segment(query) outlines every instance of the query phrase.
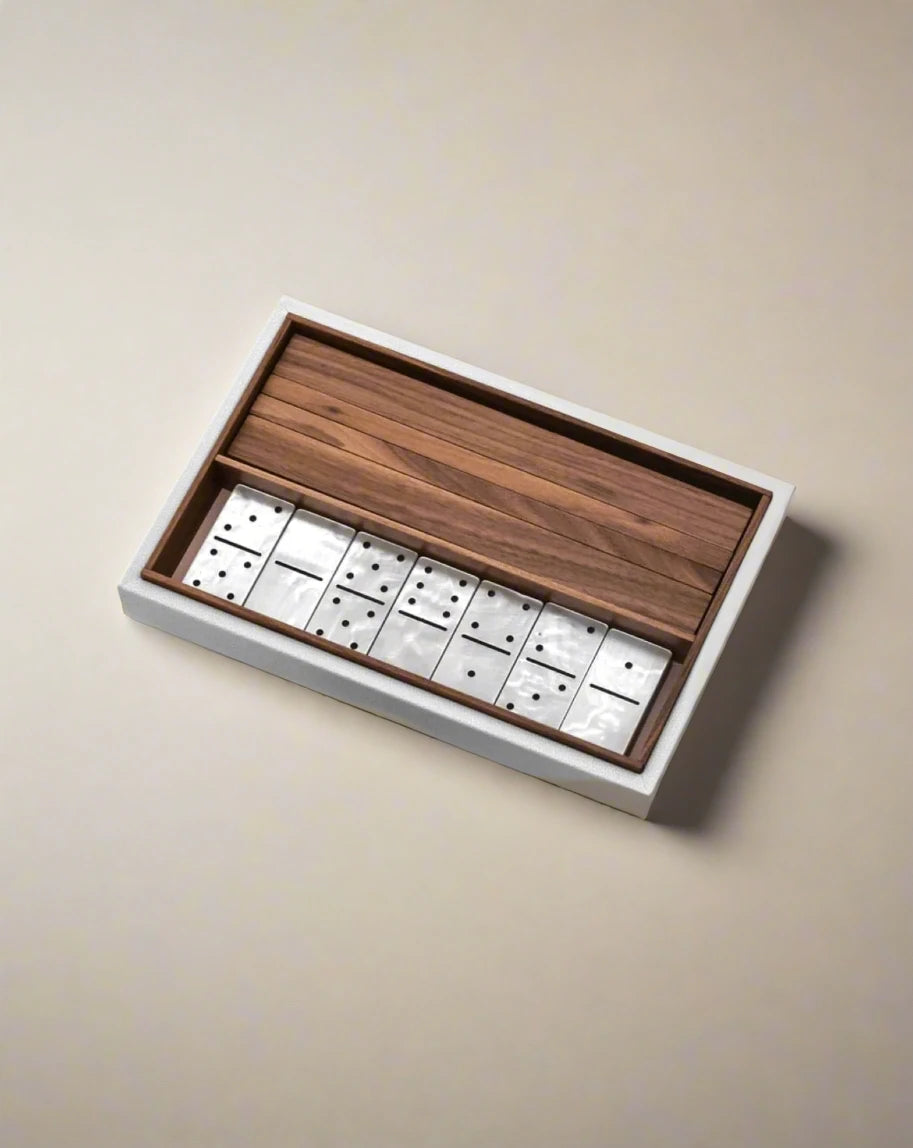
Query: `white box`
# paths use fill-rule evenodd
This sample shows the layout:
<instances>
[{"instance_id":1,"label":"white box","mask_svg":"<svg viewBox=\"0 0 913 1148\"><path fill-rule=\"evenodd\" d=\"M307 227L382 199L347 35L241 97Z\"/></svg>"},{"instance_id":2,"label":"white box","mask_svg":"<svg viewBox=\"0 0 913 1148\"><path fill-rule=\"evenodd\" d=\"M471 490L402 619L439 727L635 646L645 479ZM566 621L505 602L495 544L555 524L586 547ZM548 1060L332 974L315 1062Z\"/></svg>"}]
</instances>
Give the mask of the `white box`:
<instances>
[{"instance_id":1,"label":"white box","mask_svg":"<svg viewBox=\"0 0 913 1148\"><path fill-rule=\"evenodd\" d=\"M130 565L118 588L124 611L133 618L308 687L389 718L520 771L548 781L640 817L646 816L675 750L782 523L794 488L789 484L719 458L295 300L284 296L261 334L223 404ZM643 771L639 774L549 738L310 645L143 579L141 572L256 371L269 345L290 313L584 421L769 491L772 496Z\"/></svg>"}]
</instances>

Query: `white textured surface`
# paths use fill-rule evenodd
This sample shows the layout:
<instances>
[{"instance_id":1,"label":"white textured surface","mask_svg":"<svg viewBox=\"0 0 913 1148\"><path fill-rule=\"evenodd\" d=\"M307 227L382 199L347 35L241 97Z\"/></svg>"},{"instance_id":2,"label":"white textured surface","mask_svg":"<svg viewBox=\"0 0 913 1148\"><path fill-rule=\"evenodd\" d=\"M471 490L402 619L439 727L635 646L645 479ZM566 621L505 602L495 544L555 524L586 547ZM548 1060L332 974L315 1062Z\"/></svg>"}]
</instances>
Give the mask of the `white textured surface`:
<instances>
[{"instance_id":1,"label":"white textured surface","mask_svg":"<svg viewBox=\"0 0 913 1148\"><path fill-rule=\"evenodd\" d=\"M298 510L293 516L244 604L247 608L300 629L305 627L327 586L331 581L356 532L350 527L304 510Z\"/></svg>"},{"instance_id":2,"label":"white textured surface","mask_svg":"<svg viewBox=\"0 0 913 1148\"><path fill-rule=\"evenodd\" d=\"M293 510L292 504L239 484L234 488L193 558L182 581L216 596L243 603L268 560L278 539L285 529Z\"/></svg>"},{"instance_id":3,"label":"white textured surface","mask_svg":"<svg viewBox=\"0 0 913 1148\"><path fill-rule=\"evenodd\" d=\"M645 709L661 684L671 657L669 650L613 628L608 633L587 674L562 728L566 732L620 753L626 752L644 717Z\"/></svg>"},{"instance_id":4,"label":"white textured surface","mask_svg":"<svg viewBox=\"0 0 913 1148\"><path fill-rule=\"evenodd\" d=\"M596 620L552 604L547 604L540 613L498 698L497 704L556 728L560 725L606 632L606 625Z\"/></svg>"},{"instance_id":5,"label":"white textured surface","mask_svg":"<svg viewBox=\"0 0 913 1148\"><path fill-rule=\"evenodd\" d=\"M469 603L479 580L471 574L423 556L416 563L370 651L372 656L425 677L430 676Z\"/></svg>"},{"instance_id":6,"label":"white textured surface","mask_svg":"<svg viewBox=\"0 0 913 1148\"><path fill-rule=\"evenodd\" d=\"M903 4L413 4L88 0L80 5L5 0L0 9L0 450L8 494L0 502L0 873L0 1140L5 1148L495 1147L906 1148L912 1121L908 1053L913 1039L909 604L913 538L897 519L912 490L913 123L910 14ZM124 618L112 590L282 290L798 483L792 510L683 740L646 824Z\"/></svg>"},{"instance_id":7,"label":"white textured surface","mask_svg":"<svg viewBox=\"0 0 913 1148\"><path fill-rule=\"evenodd\" d=\"M334 576L325 591L307 626L307 631L366 653L377 635L416 558L416 553L408 548L364 532L355 535Z\"/></svg>"},{"instance_id":8,"label":"white textured surface","mask_svg":"<svg viewBox=\"0 0 913 1148\"><path fill-rule=\"evenodd\" d=\"M472 599L434 673L433 680L488 702L495 701L528 634L543 605L541 601L494 582L483 580L478 585Z\"/></svg>"}]
</instances>

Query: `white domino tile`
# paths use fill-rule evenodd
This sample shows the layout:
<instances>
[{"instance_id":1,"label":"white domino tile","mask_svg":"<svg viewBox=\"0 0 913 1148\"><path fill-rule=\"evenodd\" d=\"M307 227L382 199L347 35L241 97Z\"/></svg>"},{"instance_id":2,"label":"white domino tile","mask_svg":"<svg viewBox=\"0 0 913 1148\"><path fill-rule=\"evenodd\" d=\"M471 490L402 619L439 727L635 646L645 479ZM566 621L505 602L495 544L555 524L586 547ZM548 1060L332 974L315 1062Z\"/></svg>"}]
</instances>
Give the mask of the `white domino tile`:
<instances>
[{"instance_id":1,"label":"white domino tile","mask_svg":"<svg viewBox=\"0 0 913 1148\"><path fill-rule=\"evenodd\" d=\"M332 579L356 532L352 528L305 510L299 510L293 515L254 586L245 604L249 608L270 617L303 629L309 620L328 584Z\"/></svg>"},{"instance_id":2,"label":"white domino tile","mask_svg":"<svg viewBox=\"0 0 913 1148\"><path fill-rule=\"evenodd\" d=\"M479 580L475 576L432 559L419 557L370 650L371 656L424 677L431 675L469 604Z\"/></svg>"},{"instance_id":3,"label":"white domino tile","mask_svg":"<svg viewBox=\"0 0 913 1148\"><path fill-rule=\"evenodd\" d=\"M495 702L542 606L540 601L492 582L484 581L478 586L472 600L434 672L432 680L484 701Z\"/></svg>"},{"instance_id":4,"label":"white domino tile","mask_svg":"<svg viewBox=\"0 0 913 1148\"><path fill-rule=\"evenodd\" d=\"M561 727L563 731L589 742L620 753L626 752L665 673L671 658L669 650L613 628L606 636Z\"/></svg>"},{"instance_id":5,"label":"white domino tile","mask_svg":"<svg viewBox=\"0 0 913 1148\"><path fill-rule=\"evenodd\" d=\"M243 485L237 485L220 510L218 517L192 561L183 579L184 583L221 598L243 604L295 509L291 504Z\"/></svg>"},{"instance_id":6,"label":"white domino tile","mask_svg":"<svg viewBox=\"0 0 913 1148\"><path fill-rule=\"evenodd\" d=\"M548 604L542 610L497 700L499 706L555 728L559 727L606 632L606 624L559 606Z\"/></svg>"},{"instance_id":7,"label":"white domino tile","mask_svg":"<svg viewBox=\"0 0 913 1148\"><path fill-rule=\"evenodd\" d=\"M412 567L416 557L416 552L361 531L355 536L308 623L305 631L366 654L375 639Z\"/></svg>"}]
</instances>

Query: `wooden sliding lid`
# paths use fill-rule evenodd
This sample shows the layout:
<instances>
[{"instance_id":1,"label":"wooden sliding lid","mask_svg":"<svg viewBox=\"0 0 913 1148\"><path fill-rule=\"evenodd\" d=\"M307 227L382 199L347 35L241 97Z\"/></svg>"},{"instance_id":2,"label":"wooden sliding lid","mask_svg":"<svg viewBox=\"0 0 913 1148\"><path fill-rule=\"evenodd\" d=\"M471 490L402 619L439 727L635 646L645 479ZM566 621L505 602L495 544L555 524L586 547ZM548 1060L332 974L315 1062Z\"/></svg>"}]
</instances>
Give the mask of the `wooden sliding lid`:
<instances>
[{"instance_id":1,"label":"wooden sliding lid","mask_svg":"<svg viewBox=\"0 0 913 1148\"><path fill-rule=\"evenodd\" d=\"M299 330L287 343L225 452L235 460L336 498L522 573L532 582L586 606L642 620L686 639L695 635L751 518L754 490L725 477L473 381L333 333Z\"/></svg>"}]
</instances>

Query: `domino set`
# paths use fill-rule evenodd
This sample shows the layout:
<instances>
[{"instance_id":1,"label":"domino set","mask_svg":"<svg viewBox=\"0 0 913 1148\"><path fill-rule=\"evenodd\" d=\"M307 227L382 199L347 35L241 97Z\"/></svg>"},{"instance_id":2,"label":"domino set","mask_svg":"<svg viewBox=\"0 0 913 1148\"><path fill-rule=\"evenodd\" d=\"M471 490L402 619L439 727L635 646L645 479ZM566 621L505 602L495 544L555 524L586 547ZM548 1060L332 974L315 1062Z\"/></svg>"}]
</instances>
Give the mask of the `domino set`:
<instances>
[{"instance_id":1,"label":"domino set","mask_svg":"<svg viewBox=\"0 0 913 1148\"><path fill-rule=\"evenodd\" d=\"M626 752L671 659L670 651L563 607L543 602L370 535L240 484L229 495L184 576L183 583L261 614L451 689L587 742L620 753Z\"/></svg>"},{"instance_id":2,"label":"domino set","mask_svg":"<svg viewBox=\"0 0 913 1148\"><path fill-rule=\"evenodd\" d=\"M792 486L304 304L283 300L118 589L130 616L641 817L647 815L671 757L786 513Z\"/></svg>"}]
</instances>

